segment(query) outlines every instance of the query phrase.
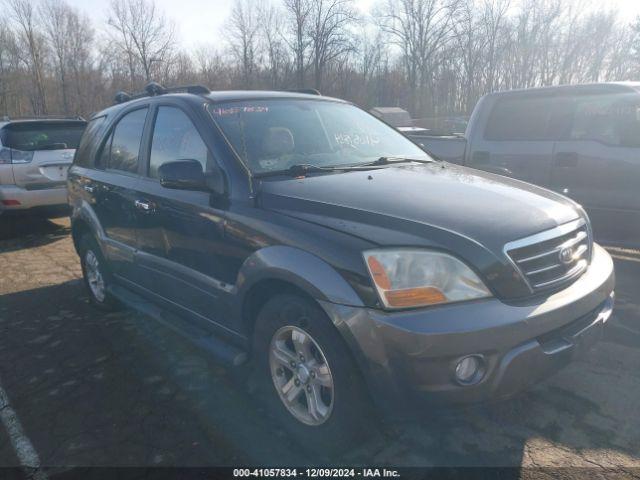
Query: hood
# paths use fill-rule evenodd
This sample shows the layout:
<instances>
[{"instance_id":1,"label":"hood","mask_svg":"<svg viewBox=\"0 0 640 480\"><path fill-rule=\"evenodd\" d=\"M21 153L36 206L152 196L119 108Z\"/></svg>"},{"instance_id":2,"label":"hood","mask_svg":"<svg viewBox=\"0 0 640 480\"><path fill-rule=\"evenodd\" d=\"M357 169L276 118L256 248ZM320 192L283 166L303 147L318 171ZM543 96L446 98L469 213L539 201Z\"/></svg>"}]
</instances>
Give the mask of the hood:
<instances>
[{"instance_id":1,"label":"hood","mask_svg":"<svg viewBox=\"0 0 640 480\"><path fill-rule=\"evenodd\" d=\"M571 200L548 190L513 179L456 165L436 162L432 164L409 164L395 165L375 170L342 172L285 180L265 180L261 185L262 206L362 237L379 245L409 245L412 241L402 234L411 234L412 238L424 237L432 242L434 233L440 234L438 241L445 244L453 236L462 237L487 249L500 256L505 243L549 229L578 218L580 214Z\"/></svg>"}]
</instances>

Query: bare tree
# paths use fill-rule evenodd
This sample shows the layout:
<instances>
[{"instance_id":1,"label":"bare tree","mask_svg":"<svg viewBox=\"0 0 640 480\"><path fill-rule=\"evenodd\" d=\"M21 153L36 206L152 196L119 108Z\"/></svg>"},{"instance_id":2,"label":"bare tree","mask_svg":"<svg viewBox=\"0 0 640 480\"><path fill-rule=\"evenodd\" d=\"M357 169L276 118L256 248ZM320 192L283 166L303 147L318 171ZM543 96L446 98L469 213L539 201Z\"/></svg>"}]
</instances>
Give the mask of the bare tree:
<instances>
[{"instance_id":1,"label":"bare tree","mask_svg":"<svg viewBox=\"0 0 640 480\"><path fill-rule=\"evenodd\" d=\"M200 46L195 52L195 61L200 81L211 88L221 88L228 84L227 78L227 73L229 69L219 51L212 46Z\"/></svg>"},{"instance_id":2,"label":"bare tree","mask_svg":"<svg viewBox=\"0 0 640 480\"><path fill-rule=\"evenodd\" d=\"M38 28L35 7L31 1L27 0L5 0L11 16L15 23L18 33L18 37L27 53L23 60L28 66L31 71L35 94L32 97L32 105L35 114L47 114L47 107L44 82L44 40L42 34Z\"/></svg>"},{"instance_id":3,"label":"bare tree","mask_svg":"<svg viewBox=\"0 0 640 480\"><path fill-rule=\"evenodd\" d=\"M371 16L362 18L354 14L352 0L238 0L227 22L226 42L188 50L180 49L171 22L166 19L151 0L110 0L109 21L105 30L62 0L0 0L5 15L0 18L0 115L39 114L47 112L89 113L107 106L116 91L139 88L144 81L152 79L171 84L200 82L214 88L288 88L308 84L321 87L324 92L350 100L364 106L401 106L424 118L425 126L436 125L433 117L469 114L480 95L495 90L556 84L609 80L637 80L640 73L640 20L634 24L615 15L611 8L586 8L587 0L379 0Z\"/></svg>"},{"instance_id":4,"label":"bare tree","mask_svg":"<svg viewBox=\"0 0 640 480\"><path fill-rule=\"evenodd\" d=\"M96 84L100 85L104 81L93 82L91 77L100 76L102 71L94 68L93 51L95 40L95 33L90 21L87 17L74 10L68 10L67 17L68 53L67 58L68 63L67 70L71 72L72 80L72 89L74 98L73 111L78 114L85 112L95 92Z\"/></svg>"},{"instance_id":5,"label":"bare tree","mask_svg":"<svg viewBox=\"0 0 640 480\"><path fill-rule=\"evenodd\" d=\"M635 23L629 26L625 25L621 26L612 32L611 47L611 53L608 59L605 76L606 81L611 81L619 79L633 78L635 73L637 74L640 65L637 48L640 46L637 42L636 32L640 32L640 24L636 18Z\"/></svg>"},{"instance_id":6,"label":"bare tree","mask_svg":"<svg viewBox=\"0 0 640 480\"><path fill-rule=\"evenodd\" d=\"M283 0L284 8L287 18L288 23L287 42L293 54L294 58L296 77L296 84L298 88L304 87L304 80L307 63L305 58L310 41L308 32L311 14L313 6L312 0Z\"/></svg>"},{"instance_id":7,"label":"bare tree","mask_svg":"<svg viewBox=\"0 0 640 480\"><path fill-rule=\"evenodd\" d=\"M253 0L237 0L233 8L231 13L229 29L230 37L230 45L234 56L239 63L242 74L242 80L244 88L250 88L253 81L253 77L256 66L256 60L258 45L258 36L259 22L257 16L258 8Z\"/></svg>"},{"instance_id":8,"label":"bare tree","mask_svg":"<svg viewBox=\"0 0 640 480\"><path fill-rule=\"evenodd\" d=\"M381 85L384 80L384 72L388 65L388 57L389 53L384 43L380 32L374 32L374 37L369 33L365 26L356 39L357 48L355 51L356 56L355 61L355 67L361 78L359 82L361 96L358 97L358 103L369 104L379 98L384 90Z\"/></svg>"},{"instance_id":9,"label":"bare tree","mask_svg":"<svg viewBox=\"0 0 640 480\"><path fill-rule=\"evenodd\" d=\"M148 83L152 78L154 68L169 60L176 44L175 33L175 28L156 7L154 0L111 0L108 24L116 34L114 39L118 42L120 48L128 60L130 73L131 89L135 86L136 67L141 67L144 80Z\"/></svg>"},{"instance_id":10,"label":"bare tree","mask_svg":"<svg viewBox=\"0 0 640 480\"><path fill-rule=\"evenodd\" d=\"M323 75L328 63L354 49L350 29L355 24L357 19L352 0L315 0L311 9L311 19L309 32L313 61L314 85L316 89L321 89Z\"/></svg>"},{"instance_id":11,"label":"bare tree","mask_svg":"<svg viewBox=\"0 0 640 480\"><path fill-rule=\"evenodd\" d=\"M11 80L11 76L15 73L17 69L15 51L16 53L15 39L5 19L0 19L0 114L4 114L8 113L10 109L9 102L9 87Z\"/></svg>"},{"instance_id":12,"label":"bare tree","mask_svg":"<svg viewBox=\"0 0 640 480\"><path fill-rule=\"evenodd\" d=\"M69 113L68 87L67 76L67 66L69 59L70 48L69 25L70 8L60 0L45 0L40 5L40 14L46 37L54 55L56 67L59 78L63 109L65 113Z\"/></svg>"},{"instance_id":13,"label":"bare tree","mask_svg":"<svg viewBox=\"0 0 640 480\"><path fill-rule=\"evenodd\" d=\"M483 27L481 33L486 40L486 46L485 50L486 60L486 65L484 77L484 93L492 91L495 89L497 63L499 54L498 49L501 45L499 35L504 32L505 17L511 5L510 0L484 0L481 23Z\"/></svg>"},{"instance_id":14,"label":"bare tree","mask_svg":"<svg viewBox=\"0 0 640 480\"><path fill-rule=\"evenodd\" d=\"M418 87L424 87L430 82L429 71L437 51L443 46L452 30L452 22L453 16L459 4L459 0L387 0L377 12L377 22L379 26L390 38L395 45L400 48L410 90L409 104L414 108L422 109L424 100L417 97Z\"/></svg>"},{"instance_id":15,"label":"bare tree","mask_svg":"<svg viewBox=\"0 0 640 480\"><path fill-rule=\"evenodd\" d=\"M259 8L258 14L261 19L260 24L260 36L262 44L262 49L266 57L266 65L268 72L269 83L271 88L277 88L281 81L280 75L286 67L287 59L285 50L285 46L282 39L282 29L280 23L282 11L270 3L263 3Z\"/></svg>"},{"instance_id":16,"label":"bare tree","mask_svg":"<svg viewBox=\"0 0 640 480\"><path fill-rule=\"evenodd\" d=\"M480 77L479 73L485 60L483 53L487 50L488 42L482 31L482 25L473 0L464 0L453 24L454 40L458 61L461 65L461 74L459 80L464 97L462 101L465 110L473 106L473 101L479 94L482 87L479 83Z\"/></svg>"}]
</instances>

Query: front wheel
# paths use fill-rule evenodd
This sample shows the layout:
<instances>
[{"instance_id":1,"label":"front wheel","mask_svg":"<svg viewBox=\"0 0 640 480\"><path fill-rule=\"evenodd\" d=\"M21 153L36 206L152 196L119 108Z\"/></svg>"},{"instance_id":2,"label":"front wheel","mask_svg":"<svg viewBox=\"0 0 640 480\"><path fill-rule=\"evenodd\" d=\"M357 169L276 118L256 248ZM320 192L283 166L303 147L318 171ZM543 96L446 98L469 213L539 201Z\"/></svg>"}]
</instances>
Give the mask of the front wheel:
<instances>
[{"instance_id":1,"label":"front wheel","mask_svg":"<svg viewBox=\"0 0 640 480\"><path fill-rule=\"evenodd\" d=\"M357 368L344 341L325 313L312 301L297 295L277 295L265 304L257 318L254 336L254 361L256 365L260 396L266 403L272 415L279 424L305 446L328 453L334 453L354 444L356 439L364 434L366 415L370 410L370 404Z\"/></svg>"},{"instance_id":2,"label":"front wheel","mask_svg":"<svg viewBox=\"0 0 640 480\"><path fill-rule=\"evenodd\" d=\"M277 330L273 335L269 349L269 362L271 378L282 403L289 413L299 421L310 426L318 426L329 420L333 411L335 387L333 377L330 366L325 354L314 338L306 331L296 326L286 325Z\"/></svg>"}]
</instances>

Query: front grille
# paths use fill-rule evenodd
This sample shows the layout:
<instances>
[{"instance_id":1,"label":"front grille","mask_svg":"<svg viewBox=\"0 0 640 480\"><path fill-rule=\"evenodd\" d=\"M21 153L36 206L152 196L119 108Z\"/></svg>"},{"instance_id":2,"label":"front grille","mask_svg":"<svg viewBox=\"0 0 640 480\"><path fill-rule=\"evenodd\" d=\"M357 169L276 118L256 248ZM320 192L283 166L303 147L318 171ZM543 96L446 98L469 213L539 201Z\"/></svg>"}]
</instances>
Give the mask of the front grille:
<instances>
[{"instance_id":1,"label":"front grille","mask_svg":"<svg viewBox=\"0 0 640 480\"><path fill-rule=\"evenodd\" d=\"M505 252L526 280L532 292L537 292L555 289L576 279L585 271L591 258L592 242L590 229L584 220L580 219L530 237L511 242L505 246Z\"/></svg>"}]
</instances>

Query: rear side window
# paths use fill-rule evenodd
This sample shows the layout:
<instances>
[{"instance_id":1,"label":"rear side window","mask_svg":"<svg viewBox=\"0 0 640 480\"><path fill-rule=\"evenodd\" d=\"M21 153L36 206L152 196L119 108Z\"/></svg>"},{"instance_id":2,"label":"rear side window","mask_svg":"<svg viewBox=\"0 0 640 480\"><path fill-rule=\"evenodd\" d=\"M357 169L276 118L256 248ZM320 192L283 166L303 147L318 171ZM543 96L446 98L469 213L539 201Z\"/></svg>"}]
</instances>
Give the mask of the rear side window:
<instances>
[{"instance_id":1,"label":"rear side window","mask_svg":"<svg viewBox=\"0 0 640 480\"><path fill-rule=\"evenodd\" d=\"M160 106L158 112L155 123L150 155L149 176L157 179L157 171L159 166L167 162L190 159L199 161L202 165L203 171L207 171L209 155L207 148L195 127L186 114L180 108Z\"/></svg>"},{"instance_id":2,"label":"rear side window","mask_svg":"<svg viewBox=\"0 0 640 480\"><path fill-rule=\"evenodd\" d=\"M92 152L94 152L95 143L97 140L98 135L104 125L105 117L103 116L92 119L88 124L82 136L75 156L74 163L81 166L88 167L93 166L93 161Z\"/></svg>"},{"instance_id":3,"label":"rear side window","mask_svg":"<svg viewBox=\"0 0 640 480\"><path fill-rule=\"evenodd\" d=\"M84 121L71 121L67 122L59 121L54 122L40 121L34 122L30 121L28 122L21 122L11 123L5 126L2 130L2 144L6 147L22 151L52 150L73 149L77 149L86 124Z\"/></svg>"},{"instance_id":4,"label":"rear side window","mask_svg":"<svg viewBox=\"0 0 640 480\"><path fill-rule=\"evenodd\" d=\"M103 147L99 162L101 167L131 173L138 173L138 162L141 142L148 108L143 108L128 113L119 120L110 136Z\"/></svg>"},{"instance_id":5,"label":"rear side window","mask_svg":"<svg viewBox=\"0 0 640 480\"><path fill-rule=\"evenodd\" d=\"M551 114L553 99L549 97L521 98L504 98L497 101L490 115L485 131L485 139L497 141L522 140L552 140L556 135L550 127Z\"/></svg>"},{"instance_id":6,"label":"rear side window","mask_svg":"<svg viewBox=\"0 0 640 480\"><path fill-rule=\"evenodd\" d=\"M613 146L634 147L640 147L640 103L636 95L599 95L580 97L576 100L574 120L569 137L572 140L590 140Z\"/></svg>"}]
</instances>

